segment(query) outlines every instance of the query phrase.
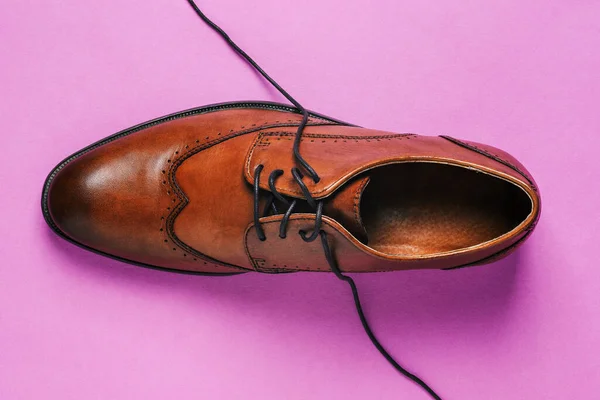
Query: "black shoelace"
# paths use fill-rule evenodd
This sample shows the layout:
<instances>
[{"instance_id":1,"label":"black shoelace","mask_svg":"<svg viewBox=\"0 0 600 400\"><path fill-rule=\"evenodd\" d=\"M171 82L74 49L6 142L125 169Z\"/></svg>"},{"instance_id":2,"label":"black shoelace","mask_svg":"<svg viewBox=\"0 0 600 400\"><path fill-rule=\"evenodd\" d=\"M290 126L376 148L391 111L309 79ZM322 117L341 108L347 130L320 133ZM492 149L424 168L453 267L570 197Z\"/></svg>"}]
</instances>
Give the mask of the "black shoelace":
<instances>
[{"instance_id":1,"label":"black shoelace","mask_svg":"<svg viewBox=\"0 0 600 400\"><path fill-rule=\"evenodd\" d=\"M299 168L293 167L290 172L302 192L306 201L315 211L315 224L310 235L304 231L297 232L305 242L312 242L320 237L325 257L332 271L337 278L348 283L351 288L357 312L363 327L372 343L390 364L398 371L406 377L419 385L436 400L441 400L440 396L433 391L424 381L401 366L385 349L376 338L367 321L361 305L356 285L352 278L342 274L329 244L327 234L321 227L323 212L323 201L317 201L311 194L303 180L303 175ZM316 184L320 179L317 173L301 155L299 149L301 138L309 117L308 111L263 70L249 55L233 42L227 34L201 11L193 0L188 1L200 18L214 30L241 56L281 93L284 97L294 105L303 116L296 133L293 148L294 157L297 162ZM275 202L275 198L288 207L280 223L279 236L284 239L287 234L287 225L297 203L296 199L288 200L277 191L275 185L276 179L285 173L279 169L271 172L268 182L271 193L262 215L266 216L272 211L276 214L280 214ZM258 165L255 170L254 181L254 225L258 238L262 241L267 240L260 221L260 181L263 165Z\"/></svg>"}]
</instances>

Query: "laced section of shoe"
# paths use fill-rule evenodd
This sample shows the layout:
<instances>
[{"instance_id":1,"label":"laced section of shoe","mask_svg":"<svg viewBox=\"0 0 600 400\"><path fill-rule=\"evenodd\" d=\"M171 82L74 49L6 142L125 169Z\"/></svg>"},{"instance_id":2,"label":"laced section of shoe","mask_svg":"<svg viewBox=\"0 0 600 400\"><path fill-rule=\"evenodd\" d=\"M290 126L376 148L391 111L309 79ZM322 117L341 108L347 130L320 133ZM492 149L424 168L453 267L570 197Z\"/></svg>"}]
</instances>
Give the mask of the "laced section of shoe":
<instances>
[{"instance_id":1,"label":"laced section of shoe","mask_svg":"<svg viewBox=\"0 0 600 400\"><path fill-rule=\"evenodd\" d=\"M293 167L290 172L308 204L315 212L315 224L310 234L302 230L297 232L305 242L312 242L320 238L321 243L325 257L332 271L337 278L348 283L351 289L359 318L366 333L373 344L383 356L397 371L423 388L432 398L441 400L440 396L421 379L404 368L388 353L375 336L366 319L361 305L357 288L353 279L343 274L340 269L328 240L327 233L321 229L323 213L323 201L314 199L304 181L304 176L299 167ZM275 181L284 174L284 170L278 169L271 172L268 178L270 194L262 213L260 209L260 198L261 194L260 183L261 176L264 166L260 163L255 169L253 186L254 204L254 227L258 238L262 241L267 239L260 221L261 216L276 215L283 214L279 229L279 238L286 238L288 223L298 203L298 199L288 199L279 193L275 186ZM302 115L302 119L298 127L293 144L293 154L296 162L314 183L321 181L317 173L305 159L300 155L300 145L303 132L307 124L309 116L309 112L260 67L248 54L232 41L228 34L207 17L199 8L193 0L187 0L199 17L215 31L242 57L289 101L293 104ZM275 199L288 208L285 212L281 213L275 202Z\"/></svg>"},{"instance_id":2,"label":"laced section of shoe","mask_svg":"<svg viewBox=\"0 0 600 400\"><path fill-rule=\"evenodd\" d=\"M271 193L263 212L262 216L266 216L271 215L271 211L275 214L281 214L275 204L275 198L288 207L283 216L280 224L279 237L283 239L287 237L287 228L288 222L298 202L298 199L288 200L278 192L275 186L275 180L280 176L284 174L283 170L278 169L273 171L269 176L268 182ZM317 239L320 234L326 234L321 230L323 211L323 202L315 200L303 181L303 176L299 169L295 167L290 170L293 177L300 188L305 197L306 202L315 210L315 224L312 234L308 235L305 231L299 231L298 233L305 242L311 242ZM254 225L258 238L262 241L267 240L260 220L261 216L260 212L260 177L264 166L260 164L255 168L254 185Z\"/></svg>"}]
</instances>

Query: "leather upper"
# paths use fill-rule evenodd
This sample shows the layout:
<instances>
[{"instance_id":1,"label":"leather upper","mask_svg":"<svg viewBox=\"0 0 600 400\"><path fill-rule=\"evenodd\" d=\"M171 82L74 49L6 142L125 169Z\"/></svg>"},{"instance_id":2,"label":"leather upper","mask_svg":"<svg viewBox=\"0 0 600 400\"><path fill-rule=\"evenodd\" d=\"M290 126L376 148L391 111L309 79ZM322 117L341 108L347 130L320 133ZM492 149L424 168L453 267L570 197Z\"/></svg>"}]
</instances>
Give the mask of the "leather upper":
<instances>
[{"instance_id":1,"label":"leather upper","mask_svg":"<svg viewBox=\"0 0 600 400\"><path fill-rule=\"evenodd\" d=\"M232 273L253 270L272 272L328 269L319 241L305 243L295 232L313 228L315 216L311 213L293 214L289 222L287 239L282 239L277 235L282 214L260 219L268 239L260 242L253 228L253 184L257 165L265 165L259 185L266 193L270 190L267 177L275 168L285 171L275 182L278 193L302 200L302 193L290 174L290 169L296 166L292 154L292 142L302 116L285 107L238 104L175 116L136 127L78 153L57 167L48 180L45 197L49 223L63 235L81 245L131 262L179 270L214 273ZM325 199L326 216L323 224L342 271L382 271L415 268L449 268L490 260L517 245L533 228L539 216L540 202L535 182L522 165L508 154L492 147L445 137L432 137L376 131L352 126L313 114L304 132L300 146L303 156L319 173L321 180L317 183L303 179L311 193L316 199ZM360 220L360 194L369 181L356 175L383 165L416 161L453 164L476 170L518 185L532 200L532 213L513 231L482 246L428 258L415 258L385 255L363 244L364 229ZM261 207L267 201L261 196Z\"/></svg>"}]
</instances>

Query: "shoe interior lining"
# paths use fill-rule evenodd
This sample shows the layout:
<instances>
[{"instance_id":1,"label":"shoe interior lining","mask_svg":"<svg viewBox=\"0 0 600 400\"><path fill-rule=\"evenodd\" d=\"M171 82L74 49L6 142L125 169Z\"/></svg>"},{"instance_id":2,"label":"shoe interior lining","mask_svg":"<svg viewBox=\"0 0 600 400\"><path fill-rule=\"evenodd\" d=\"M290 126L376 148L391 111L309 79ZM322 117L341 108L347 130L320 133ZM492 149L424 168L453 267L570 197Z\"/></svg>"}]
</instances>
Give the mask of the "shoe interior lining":
<instances>
[{"instance_id":1,"label":"shoe interior lining","mask_svg":"<svg viewBox=\"0 0 600 400\"><path fill-rule=\"evenodd\" d=\"M395 255L421 256L459 250L489 241L510 231L523 222L532 211L532 202L524 190L512 183L485 173L458 166L437 163L411 162L380 167L371 171L371 180L362 196L361 205L361 217L367 232L369 247L386 254Z\"/></svg>"}]
</instances>

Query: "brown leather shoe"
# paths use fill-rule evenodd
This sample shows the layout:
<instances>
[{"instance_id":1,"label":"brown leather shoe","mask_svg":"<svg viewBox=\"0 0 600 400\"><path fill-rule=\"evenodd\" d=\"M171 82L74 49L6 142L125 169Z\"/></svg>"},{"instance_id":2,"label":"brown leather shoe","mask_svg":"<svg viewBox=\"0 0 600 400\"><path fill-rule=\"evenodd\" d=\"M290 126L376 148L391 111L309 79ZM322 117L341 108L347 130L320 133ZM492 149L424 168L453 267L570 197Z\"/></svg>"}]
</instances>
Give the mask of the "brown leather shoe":
<instances>
[{"instance_id":1,"label":"brown leather shoe","mask_svg":"<svg viewBox=\"0 0 600 400\"><path fill-rule=\"evenodd\" d=\"M362 272L433 268L441 269L486 263L503 257L524 241L532 230L540 214L540 200L535 181L515 158L493 147L443 136L433 137L383 132L357 127L312 112L298 145L305 160L319 173L320 180L302 179L293 156L293 144L302 116L294 108L274 103L249 102L220 104L182 112L133 127L94 144L65 159L51 172L44 186L42 205L46 221L59 235L83 247L133 264L215 275L248 272L331 271L320 242L302 240L323 230L342 272Z\"/></svg>"},{"instance_id":2,"label":"brown leather shoe","mask_svg":"<svg viewBox=\"0 0 600 400\"><path fill-rule=\"evenodd\" d=\"M435 268L453 268L490 262L506 255L526 239L540 216L540 200L535 182L523 166L510 155L492 147L445 136L432 137L367 130L307 111L199 9L193 0L188 0L194 11L238 53L295 106L258 102L219 104L175 114L128 129L84 149L60 163L48 177L43 190L42 209L48 224L60 235L85 248L132 263L187 272L225 275L255 270L262 272L330 271L350 285L359 318L371 342L397 371L423 388L434 400L442 399L429 385L397 363L378 341L364 316L355 282L343 273Z\"/></svg>"}]
</instances>

